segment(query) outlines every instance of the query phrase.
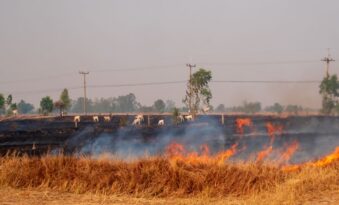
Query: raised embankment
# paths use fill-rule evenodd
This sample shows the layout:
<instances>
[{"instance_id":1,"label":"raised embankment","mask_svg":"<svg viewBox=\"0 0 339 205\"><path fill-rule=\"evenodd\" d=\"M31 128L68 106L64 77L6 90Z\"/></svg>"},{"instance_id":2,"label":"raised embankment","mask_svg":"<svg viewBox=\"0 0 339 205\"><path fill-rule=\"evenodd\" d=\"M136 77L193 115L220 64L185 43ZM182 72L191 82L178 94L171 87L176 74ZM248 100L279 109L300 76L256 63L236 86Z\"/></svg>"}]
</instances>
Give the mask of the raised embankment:
<instances>
[{"instance_id":1,"label":"raised embankment","mask_svg":"<svg viewBox=\"0 0 339 205\"><path fill-rule=\"evenodd\" d=\"M227 148L241 139L241 143L260 148L263 143L267 143L269 132L267 125L269 124L283 128L278 134L274 143L281 144L295 140L303 144L304 149L311 145L313 151L315 146L322 146L333 141L337 142L339 134L339 117L331 116L290 116L286 117L257 115L198 115L194 122L186 121L176 124L171 115L144 115L144 121L139 125L131 125L136 115L112 115L108 122L104 120L104 116L99 116L99 122L93 122L93 116L81 116L80 122L74 123L74 116L39 118L32 119L28 118L21 119L15 118L0 121L0 153L3 154L15 150L20 153L25 153L37 155L50 151L61 150L65 153L74 153L79 151L83 154L94 154L98 149L113 152L129 149L129 152L133 152L141 147L140 152L147 150L153 154L163 150L170 141L181 140L189 139L185 144L194 143L206 143L213 148L216 148L211 150L219 150ZM164 126L158 126L159 120L164 120ZM250 123L241 124L241 120L248 120L249 118Z\"/></svg>"}]
</instances>

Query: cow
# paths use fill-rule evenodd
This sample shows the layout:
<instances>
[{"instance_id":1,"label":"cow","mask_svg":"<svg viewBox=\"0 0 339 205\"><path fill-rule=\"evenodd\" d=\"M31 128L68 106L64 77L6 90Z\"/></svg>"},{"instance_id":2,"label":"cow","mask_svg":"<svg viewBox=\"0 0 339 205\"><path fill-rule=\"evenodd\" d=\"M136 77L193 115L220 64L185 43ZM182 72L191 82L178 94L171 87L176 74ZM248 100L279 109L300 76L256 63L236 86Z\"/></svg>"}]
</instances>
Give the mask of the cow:
<instances>
[{"instance_id":1,"label":"cow","mask_svg":"<svg viewBox=\"0 0 339 205\"><path fill-rule=\"evenodd\" d=\"M74 122L80 122L80 116L74 116Z\"/></svg>"},{"instance_id":2,"label":"cow","mask_svg":"<svg viewBox=\"0 0 339 205\"><path fill-rule=\"evenodd\" d=\"M193 121L193 116L192 115L188 115L184 117L186 118L185 119L188 121Z\"/></svg>"},{"instance_id":3,"label":"cow","mask_svg":"<svg viewBox=\"0 0 339 205\"><path fill-rule=\"evenodd\" d=\"M95 122L99 122L99 117L97 116L93 116L93 121Z\"/></svg>"},{"instance_id":4,"label":"cow","mask_svg":"<svg viewBox=\"0 0 339 205\"><path fill-rule=\"evenodd\" d=\"M134 118L136 119L140 119L141 122L145 120L144 119L143 115L138 115Z\"/></svg>"},{"instance_id":5,"label":"cow","mask_svg":"<svg viewBox=\"0 0 339 205\"><path fill-rule=\"evenodd\" d=\"M133 125L140 125L141 123L141 119L140 118L136 118L136 120L135 118L132 124Z\"/></svg>"},{"instance_id":6,"label":"cow","mask_svg":"<svg viewBox=\"0 0 339 205\"><path fill-rule=\"evenodd\" d=\"M184 122L184 117L182 115L178 115L180 116L177 116L177 121L180 123Z\"/></svg>"},{"instance_id":7,"label":"cow","mask_svg":"<svg viewBox=\"0 0 339 205\"><path fill-rule=\"evenodd\" d=\"M106 122L110 122L111 121L111 117L109 116L104 116L104 121Z\"/></svg>"},{"instance_id":8,"label":"cow","mask_svg":"<svg viewBox=\"0 0 339 205\"><path fill-rule=\"evenodd\" d=\"M18 110L14 109L12 112L15 117L18 113Z\"/></svg>"},{"instance_id":9,"label":"cow","mask_svg":"<svg viewBox=\"0 0 339 205\"><path fill-rule=\"evenodd\" d=\"M202 112L205 113L209 112L210 111L210 107L208 106L206 106L202 108Z\"/></svg>"},{"instance_id":10,"label":"cow","mask_svg":"<svg viewBox=\"0 0 339 205\"><path fill-rule=\"evenodd\" d=\"M158 121L158 126L164 126L165 124L164 119L162 119Z\"/></svg>"}]
</instances>

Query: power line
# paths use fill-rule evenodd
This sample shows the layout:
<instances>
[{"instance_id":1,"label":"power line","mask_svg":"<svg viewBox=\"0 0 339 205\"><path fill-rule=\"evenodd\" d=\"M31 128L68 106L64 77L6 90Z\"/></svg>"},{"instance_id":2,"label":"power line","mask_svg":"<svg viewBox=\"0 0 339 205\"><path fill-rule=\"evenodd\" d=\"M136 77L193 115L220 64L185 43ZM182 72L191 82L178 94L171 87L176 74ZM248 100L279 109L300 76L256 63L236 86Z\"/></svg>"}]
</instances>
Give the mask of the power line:
<instances>
[{"instance_id":1,"label":"power line","mask_svg":"<svg viewBox=\"0 0 339 205\"><path fill-rule=\"evenodd\" d=\"M201 62L197 64L200 65L215 65L236 66L248 66L267 65L271 65L294 64L300 64L317 63L320 61L310 60L294 60L290 61L273 61L251 62ZM181 64L174 64L170 65L149 66L141 67L119 68L97 69L99 70L90 70L90 72L100 73L101 72L127 72L134 71L157 70L166 70L175 68L175 67L179 68L183 65ZM73 72L67 72L62 74L54 75L50 75L38 77L28 78L23 79L19 80L4 81L0 82L1 85L28 82L56 79L76 74Z\"/></svg>"},{"instance_id":2,"label":"power line","mask_svg":"<svg viewBox=\"0 0 339 205\"><path fill-rule=\"evenodd\" d=\"M334 61L335 61L335 60L331 58L330 51L330 49L328 49L328 56L323 58L321 61L324 61L326 64L325 77L329 77L329 71L330 63Z\"/></svg>"},{"instance_id":3,"label":"power line","mask_svg":"<svg viewBox=\"0 0 339 205\"><path fill-rule=\"evenodd\" d=\"M243 83L248 84L318 84L322 81L318 80L311 80L299 81L279 80L215 80L210 82L213 83L219 84L226 83L232 83L239 84ZM161 85L182 84L187 83L187 81L185 80L182 80L178 81L173 81L157 82L135 83L116 84L90 85L86 85L86 88L113 88L126 87L147 86ZM51 92L59 92L64 88L54 88L50 89L37 90L29 91L24 91L10 92L13 94L35 94ZM69 87L66 89L71 90L78 90L83 88L83 86L72 86L74 87Z\"/></svg>"}]
</instances>

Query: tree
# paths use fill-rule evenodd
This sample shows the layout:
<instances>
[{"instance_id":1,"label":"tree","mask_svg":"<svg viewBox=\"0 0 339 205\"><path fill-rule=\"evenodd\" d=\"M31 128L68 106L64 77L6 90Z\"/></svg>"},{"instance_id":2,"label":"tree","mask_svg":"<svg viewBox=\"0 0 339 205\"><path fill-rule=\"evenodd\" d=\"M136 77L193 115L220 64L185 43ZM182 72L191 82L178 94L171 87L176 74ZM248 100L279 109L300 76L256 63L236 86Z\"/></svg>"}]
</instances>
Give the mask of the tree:
<instances>
[{"instance_id":1,"label":"tree","mask_svg":"<svg viewBox=\"0 0 339 205\"><path fill-rule=\"evenodd\" d=\"M140 106L140 103L137 102L136 99L135 95L133 93L129 93L128 95L123 96L119 96L115 101L117 108L118 111L121 112L134 112L138 110Z\"/></svg>"},{"instance_id":2,"label":"tree","mask_svg":"<svg viewBox=\"0 0 339 205\"><path fill-rule=\"evenodd\" d=\"M6 100L6 103L9 107L12 103L12 99L13 100L11 93L10 96L9 94Z\"/></svg>"},{"instance_id":3,"label":"tree","mask_svg":"<svg viewBox=\"0 0 339 205\"><path fill-rule=\"evenodd\" d=\"M58 109L59 109L59 115L62 116L62 113L66 106L65 105L63 101L61 100L57 100L59 101L54 102L54 107Z\"/></svg>"},{"instance_id":4,"label":"tree","mask_svg":"<svg viewBox=\"0 0 339 205\"><path fill-rule=\"evenodd\" d=\"M322 95L322 112L325 114L329 114L333 113L333 112L337 106L338 102L339 92L338 94L339 83L337 77L337 75L333 75L331 76L326 76L322 81L319 87L320 87L319 93Z\"/></svg>"},{"instance_id":5,"label":"tree","mask_svg":"<svg viewBox=\"0 0 339 205\"><path fill-rule=\"evenodd\" d=\"M3 95L4 94L0 94L0 113L3 113L5 105L5 99Z\"/></svg>"},{"instance_id":6,"label":"tree","mask_svg":"<svg viewBox=\"0 0 339 205\"><path fill-rule=\"evenodd\" d=\"M65 88L62 92L60 96L60 101L63 105L63 108L62 109L66 111L69 110L69 109L71 105L71 100L69 96L68 90Z\"/></svg>"},{"instance_id":7,"label":"tree","mask_svg":"<svg viewBox=\"0 0 339 205\"><path fill-rule=\"evenodd\" d=\"M294 113L296 115L299 113L297 112L303 111L303 107L296 105L287 105L285 109L286 112L290 113Z\"/></svg>"},{"instance_id":8,"label":"tree","mask_svg":"<svg viewBox=\"0 0 339 205\"><path fill-rule=\"evenodd\" d=\"M173 110L176 106L175 107L175 102L171 100L166 100L165 112L172 112Z\"/></svg>"},{"instance_id":9,"label":"tree","mask_svg":"<svg viewBox=\"0 0 339 205\"><path fill-rule=\"evenodd\" d=\"M225 112L226 110L225 106L223 105L225 104L220 104L216 107L215 111L218 112Z\"/></svg>"},{"instance_id":10,"label":"tree","mask_svg":"<svg viewBox=\"0 0 339 205\"><path fill-rule=\"evenodd\" d=\"M212 94L208 84L211 81L212 77L211 71L208 71L202 68L201 67L198 71L193 74L188 86L186 93L186 95L183 101L186 105L188 107L193 110L189 110L192 115L195 116L199 109L201 103L205 105L205 106L209 106L210 101L212 97ZM190 104L191 101L191 106Z\"/></svg>"},{"instance_id":11,"label":"tree","mask_svg":"<svg viewBox=\"0 0 339 205\"><path fill-rule=\"evenodd\" d=\"M18 104L18 112L24 114L25 114L29 113L33 111L34 107L32 104L28 103L27 103L23 100L21 100Z\"/></svg>"},{"instance_id":12,"label":"tree","mask_svg":"<svg viewBox=\"0 0 339 205\"><path fill-rule=\"evenodd\" d=\"M275 112L279 114L281 114L283 112L284 108L281 104L277 103L273 103L275 104L271 106L265 108L265 111L270 112Z\"/></svg>"},{"instance_id":13,"label":"tree","mask_svg":"<svg viewBox=\"0 0 339 205\"><path fill-rule=\"evenodd\" d=\"M243 104L243 112L248 113L249 113L253 114L261 111L261 103L259 102L246 102L246 100Z\"/></svg>"},{"instance_id":14,"label":"tree","mask_svg":"<svg viewBox=\"0 0 339 205\"><path fill-rule=\"evenodd\" d=\"M159 99L155 101L153 105L155 111L157 112L161 112L161 113L165 111L165 106L166 106L164 101L160 99Z\"/></svg>"},{"instance_id":15,"label":"tree","mask_svg":"<svg viewBox=\"0 0 339 205\"><path fill-rule=\"evenodd\" d=\"M178 108L174 107L172 113L172 120L173 124L177 125L178 123L178 117L180 116L180 112Z\"/></svg>"},{"instance_id":16,"label":"tree","mask_svg":"<svg viewBox=\"0 0 339 205\"><path fill-rule=\"evenodd\" d=\"M40 108L41 112L45 115L49 115L47 114L53 111L53 101L49 96L45 96L47 97L42 98L40 102Z\"/></svg>"}]
</instances>

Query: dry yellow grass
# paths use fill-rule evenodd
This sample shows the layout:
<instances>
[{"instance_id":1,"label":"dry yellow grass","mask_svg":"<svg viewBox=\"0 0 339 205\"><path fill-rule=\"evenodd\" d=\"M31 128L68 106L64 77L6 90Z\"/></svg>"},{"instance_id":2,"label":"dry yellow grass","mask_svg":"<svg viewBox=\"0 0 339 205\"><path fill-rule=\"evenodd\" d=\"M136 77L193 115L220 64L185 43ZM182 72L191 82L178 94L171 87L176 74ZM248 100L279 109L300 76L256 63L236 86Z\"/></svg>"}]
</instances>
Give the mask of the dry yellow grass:
<instances>
[{"instance_id":1,"label":"dry yellow grass","mask_svg":"<svg viewBox=\"0 0 339 205\"><path fill-rule=\"evenodd\" d=\"M121 203L132 204L136 203L143 204L160 204L164 203L175 204L228 204L283 204L318 203L323 200L335 203L338 202L339 188L339 162L336 161L324 167L305 167L294 172L284 172L278 167L259 164L231 164L219 165L211 163L195 163L175 162L159 157L140 160L132 162L126 162L106 159L98 160L65 156L46 156L39 158L9 156L0 158L0 193L22 192L37 193L58 193L59 197L79 198L79 202L69 204L92 204L85 200L81 203L82 199L92 196L93 204L101 203L102 198L108 201L103 204L117 204ZM6 196L1 196L0 201L6 201Z\"/></svg>"}]
</instances>

